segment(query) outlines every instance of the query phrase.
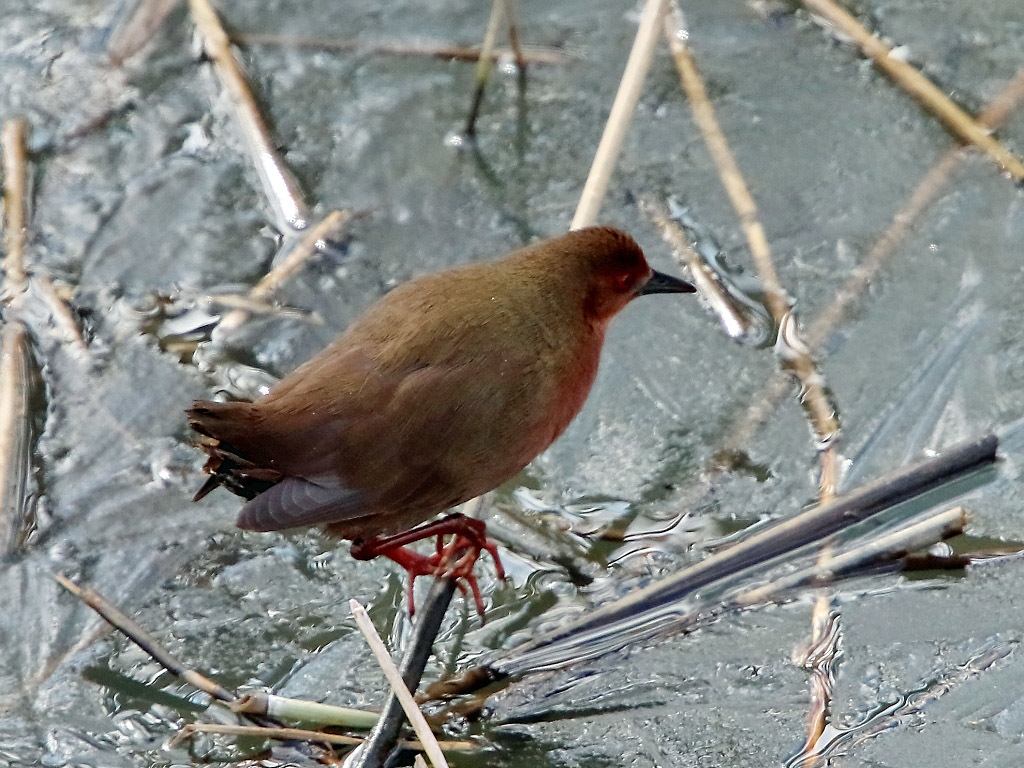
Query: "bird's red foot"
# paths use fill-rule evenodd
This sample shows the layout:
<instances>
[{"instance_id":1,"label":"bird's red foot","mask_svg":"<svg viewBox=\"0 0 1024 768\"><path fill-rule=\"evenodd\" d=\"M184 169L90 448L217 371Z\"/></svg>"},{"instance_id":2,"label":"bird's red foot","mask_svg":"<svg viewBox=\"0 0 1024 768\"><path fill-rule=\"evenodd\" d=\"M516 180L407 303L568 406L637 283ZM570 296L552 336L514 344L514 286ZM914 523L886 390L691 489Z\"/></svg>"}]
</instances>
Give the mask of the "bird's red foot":
<instances>
[{"instance_id":1,"label":"bird's red foot","mask_svg":"<svg viewBox=\"0 0 1024 768\"><path fill-rule=\"evenodd\" d=\"M351 554L355 559L368 560L381 555L393 560L409 573L408 600L410 616L415 614L413 588L416 577L422 575L453 578L463 594L472 594L477 611L483 618L484 606L474 569L482 551L489 552L495 564L498 577L503 580L505 573L495 544L487 539L485 523L461 514L453 514L443 519L394 536L368 539L352 543ZM423 555L407 548L407 544L433 537L437 536L436 552L432 555ZM444 537L451 534L454 538L446 545Z\"/></svg>"}]
</instances>

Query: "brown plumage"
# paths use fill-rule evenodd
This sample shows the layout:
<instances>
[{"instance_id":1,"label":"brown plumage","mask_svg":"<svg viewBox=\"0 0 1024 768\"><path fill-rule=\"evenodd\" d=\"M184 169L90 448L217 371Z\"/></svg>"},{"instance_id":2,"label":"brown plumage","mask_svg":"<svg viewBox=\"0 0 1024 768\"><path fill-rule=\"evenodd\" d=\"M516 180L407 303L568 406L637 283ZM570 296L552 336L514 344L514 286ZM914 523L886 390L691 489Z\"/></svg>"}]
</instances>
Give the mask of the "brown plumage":
<instances>
[{"instance_id":1,"label":"brown plumage","mask_svg":"<svg viewBox=\"0 0 1024 768\"><path fill-rule=\"evenodd\" d=\"M191 426L204 437L199 445L210 457L206 469L212 474L196 498L221 485L248 499L237 520L241 528L264 531L319 524L338 537L361 542L407 530L446 509L483 494L514 476L558 437L581 408L594 380L607 324L632 298L645 293L694 291L690 284L650 270L636 241L615 228L597 227L572 232L519 250L496 261L457 268L412 280L387 293L327 348L279 382L268 394L252 403L198 401L188 412Z\"/></svg>"}]
</instances>

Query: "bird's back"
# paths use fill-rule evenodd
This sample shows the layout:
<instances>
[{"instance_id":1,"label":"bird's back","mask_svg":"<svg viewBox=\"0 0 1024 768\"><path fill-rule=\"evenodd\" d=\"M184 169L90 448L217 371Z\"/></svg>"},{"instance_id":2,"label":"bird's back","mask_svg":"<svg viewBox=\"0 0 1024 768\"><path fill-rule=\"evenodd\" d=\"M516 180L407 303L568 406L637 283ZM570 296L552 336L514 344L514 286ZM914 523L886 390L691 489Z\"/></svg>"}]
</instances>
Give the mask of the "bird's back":
<instances>
[{"instance_id":1,"label":"bird's back","mask_svg":"<svg viewBox=\"0 0 1024 768\"><path fill-rule=\"evenodd\" d=\"M339 536L358 538L406 529L446 508L484 493L515 475L561 433L582 406L596 373L604 328L587 322L579 311L578 285L552 278L551 269L526 249L502 261L450 270L405 283L384 297L330 346L280 382L268 395L247 406L230 405L223 419L192 411L194 425L217 440L221 453L244 465L243 475L274 486L261 491L243 510L240 525L264 530L322 523Z\"/></svg>"}]
</instances>

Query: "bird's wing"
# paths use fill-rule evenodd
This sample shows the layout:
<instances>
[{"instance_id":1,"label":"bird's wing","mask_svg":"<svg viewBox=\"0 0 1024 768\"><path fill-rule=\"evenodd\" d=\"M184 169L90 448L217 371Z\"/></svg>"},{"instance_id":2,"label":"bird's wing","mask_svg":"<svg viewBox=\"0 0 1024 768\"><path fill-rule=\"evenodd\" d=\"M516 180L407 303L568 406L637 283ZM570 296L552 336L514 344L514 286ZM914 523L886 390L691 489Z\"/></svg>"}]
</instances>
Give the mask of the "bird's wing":
<instances>
[{"instance_id":1,"label":"bird's wing","mask_svg":"<svg viewBox=\"0 0 1024 768\"><path fill-rule=\"evenodd\" d=\"M287 477L245 504L242 508L237 519L237 525L242 529L265 532L355 519L373 514L373 510L368 508L364 498L359 492L349 490L339 485L320 484L298 477Z\"/></svg>"}]
</instances>

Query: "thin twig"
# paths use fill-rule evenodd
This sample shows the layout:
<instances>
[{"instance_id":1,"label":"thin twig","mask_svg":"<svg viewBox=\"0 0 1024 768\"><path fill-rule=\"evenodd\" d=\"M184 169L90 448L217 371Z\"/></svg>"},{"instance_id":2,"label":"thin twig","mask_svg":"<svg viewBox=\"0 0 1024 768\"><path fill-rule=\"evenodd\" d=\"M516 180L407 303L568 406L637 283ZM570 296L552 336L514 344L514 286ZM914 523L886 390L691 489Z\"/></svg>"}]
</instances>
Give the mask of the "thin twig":
<instances>
[{"instance_id":1,"label":"thin twig","mask_svg":"<svg viewBox=\"0 0 1024 768\"><path fill-rule=\"evenodd\" d=\"M268 45L305 49L332 51L353 51L364 54L379 54L410 57L420 57L471 62L477 62L481 56L480 48L439 43L405 43L378 41L368 41L362 38L346 39L284 35L271 33L235 33L230 37L234 43L241 46ZM537 46L520 47L523 65L566 65L578 58L570 53L556 48ZM512 48L495 48L491 55L494 62L503 58L516 55Z\"/></svg>"},{"instance_id":2,"label":"thin twig","mask_svg":"<svg viewBox=\"0 0 1024 768\"><path fill-rule=\"evenodd\" d=\"M32 278L49 307L51 315L66 339L72 343L79 351L87 351L87 344L80 328L69 306L57 290L52 280L46 275L35 273Z\"/></svg>"},{"instance_id":3,"label":"thin twig","mask_svg":"<svg viewBox=\"0 0 1024 768\"><path fill-rule=\"evenodd\" d=\"M349 210L330 212L322 221L307 231L293 249L250 290L247 298L256 302L265 302L286 282L302 269L307 260L321 247L322 241L336 235L339 230L352 219L353 215ZM247 318L247 310L236 309L225 316L219 324L220 328L229 330L239 327Z\"/></svg>"},{"instance_id":4,"label":"thin twig","mask_svg":"<svg viewBox=\"0 0 1024 768\"><path fill-rule=\"evenodd\" d=\"M494 61L493 51L495 47L497 34L505 9L504 0L492 0L490 12L475 72L475 85L471 105L464 130L465 135L471 137L475 135L475 125L482 103L483 97Z\"/></svg>"},{"instance_id":5,"label":"thin twig","mask_svg":"<svg viewBox=\"0 0 1024 768\"><path fill-rule=\"evenodd\" d=\"M213 61L220 80L229 96L236 117L264 188L264 192L282 231L306 229L309 222L309 212L298 183L278 153L269 131L217 15L208 0L189 0L192 16L203 40L204 49Z\"/></svg>"},{"instance_id":6,"label":"thin twig","mask_svg":"<svg viewBox=\"0 0 1024 768\"><path fill-rule=\"evenodd\" d=\"M204 723L193 723L183 726L179 734L181 738L187 738L197 733L206 733L276 739L315 742L327 744L356 746L363 743L363 738L298 728L251 726ZM464 752L478 750L477 745L467 741L434 740L441 751ZM399 743L403 748L418 751L424 751L424 745L418 740L404 740Z\"/></svg>"},{"instance_id":7,"label":"thin twig","mask_svg":"<svg viewBox=\"0 0 1024 768\"><path fill-rule=\"evenodd\" d=\"M505 15L507 24L509 43L513 52L515 63L521 77L526 73L526 57L520 42L518 29L516 7L516 0L502 0L505 6Z\"/></svg>"},{"instance_id":8,"label":"thin twig","mask_svg":"<svg viewBox=\"0 0 1024 768\"><path fill-rule=\"evenodd\" d=\"M943 92L911 65L892 55L892 48L862 26L854 17L832 0L801 0L808 10L819 15L857 43L863 52L879 70L888 76L905 90L943 123L953 134L966 143L972 144L991 157L1000 167L1017 181L1024 181L1024 163L991 136L987 128L977 122L945 96Z\"/></svg>"},{"instance_id":9,"label":"thin twig","mask_svg":"<svg viewBox=\"0 0 1024 768\"><path fill-rule=\"evenodd\" d=\"M149 633L89 586L81 587L60 573L52 573L53 578L66 589L85 603L116 629L127 637L171 674L181 678L194 687L223 702L232 703L238 698L233 693L222 686L188 667L167 650Z\"/></svg>"},{"instance_id":10,"label":"thin twig","mask_svg":"<svg viewBox=\"0 0 1024 768\"><path fill-rule=\"evenodd\" d=\"M392 659L387 649L373 625L364 607L355 599L351 599L349 603L351 612L357 624L400 703L434 768L448 768L447 762L438 744L436 739Z\"/></svg>"},{"instance_id":11,"label":"thin twig","mask_svg":"<svg viewBox=\"0 0 1024 768\"><path fill-rule=\"evenodd\" d=\"M579 229L591 225L595 222L625 135L631 121L650 64L657 39L658 25L665 8L665 0L646 0L639 27L603 133L571 224L570 229Z\"/></svg>"}]
</instances>

